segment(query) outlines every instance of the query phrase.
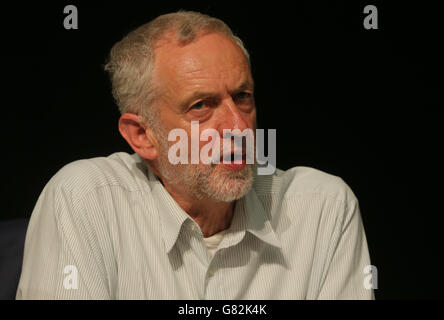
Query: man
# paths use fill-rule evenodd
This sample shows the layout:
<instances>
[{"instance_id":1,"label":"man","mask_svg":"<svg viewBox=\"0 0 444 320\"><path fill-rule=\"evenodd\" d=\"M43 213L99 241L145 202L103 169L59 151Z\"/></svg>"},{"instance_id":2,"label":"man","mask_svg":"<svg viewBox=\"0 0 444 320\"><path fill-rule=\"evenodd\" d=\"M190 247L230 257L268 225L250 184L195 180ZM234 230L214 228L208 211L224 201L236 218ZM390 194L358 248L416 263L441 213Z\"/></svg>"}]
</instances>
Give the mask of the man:
<instances>
[{"instance_id":1,"label":"man","mask_svg":"<svg viewBox=\"0 0 444 320\"><path fill-rule=\"evenodd\" d=\"M27 234L23 269L16 298L29 299L343 299L373 299L373 292L364 287L364 269L370 262L357 199L342 179L310 168L298 167L285 171L277 170L273 175L258 175L256 164L247 163L245 150L236 145L228 155L222 151L219 163L170 163L169 151L174 141L167 141L170 131L181 129L188 134L188 145L197 145L191 138L194 124L198 121L199 132L212 128L219 134L215 139L225 140L225 129L256 130L256 110L254 100L254 85L250 69L249 56L242 43L222 21L199 13L182 11L161 16L132 32L113 47L106 69L110 72L114 96L122 114L119 123L119 130L136 154L116 153L107 157L76 161L62 168L47 184L34 209ZM197 149L202 150L207 142L199 140ZM234 161L234 153L242 157L240 163Z\"/></svg>"}]
</instances>

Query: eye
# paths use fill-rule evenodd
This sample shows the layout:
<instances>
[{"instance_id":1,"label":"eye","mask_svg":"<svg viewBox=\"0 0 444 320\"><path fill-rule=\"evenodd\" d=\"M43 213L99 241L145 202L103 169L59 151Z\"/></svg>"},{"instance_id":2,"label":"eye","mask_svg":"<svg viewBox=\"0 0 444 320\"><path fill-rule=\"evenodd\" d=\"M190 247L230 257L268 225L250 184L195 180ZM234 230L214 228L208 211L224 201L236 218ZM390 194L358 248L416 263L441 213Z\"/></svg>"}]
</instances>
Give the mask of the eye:
<instances>
[{"instance_id":1,"label":"eye","mask_svg":"<svg viewBox=\"0 0 444 320\"><path fill-rule=\"evenodd\" d=\"M239 92L241 93L237 93L234 97L235 100L240 100L249 99L252 95L251 93L247 92Z\"/></svg>"},{"instance_id":2,"label":"eye","mask_svg":"<svg viewBox=\"0 0 444 320\"><path fill-rule=\"evenodd\" d=\"M190 109L195 110L201 110L204 106L204 101L199 101L201 102L198 102L193 105L192 105Z\"/></svg>"}]
</instances>

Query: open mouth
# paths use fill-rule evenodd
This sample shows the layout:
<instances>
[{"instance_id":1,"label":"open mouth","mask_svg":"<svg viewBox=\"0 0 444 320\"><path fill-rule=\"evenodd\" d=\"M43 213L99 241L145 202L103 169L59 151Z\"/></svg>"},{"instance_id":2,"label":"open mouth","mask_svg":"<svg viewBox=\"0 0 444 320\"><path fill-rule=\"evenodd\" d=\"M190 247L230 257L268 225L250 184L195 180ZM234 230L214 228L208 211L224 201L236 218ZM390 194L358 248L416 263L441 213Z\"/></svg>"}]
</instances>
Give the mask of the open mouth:
<instances>
[{"instance_id":1,"label":"open mouth","mask_svg":"<svg viewBox=\"0 0 444 320\"><path fill-rule=\"evenodd\" d=\"M231 154L224 157L221 157L221 162L220 162L223 167L229 170L236 171L240 170L244 168L246 163L246 155L244 154L239 154L231 153Z\"/></svg>"},{"instance_id":2,"label":"open mouth","mask_svg":"<svg viewBox=\"0 0 444 320\"><path fill-rule=\"evenodd\" d=\"M237 162L245 162L246 160L246 154L244 153L232 153L228 155L224 157L225 156L221 156L220 161L222 163L235 163L235 160L237 160Z\"/></svg>"}]
</instances>

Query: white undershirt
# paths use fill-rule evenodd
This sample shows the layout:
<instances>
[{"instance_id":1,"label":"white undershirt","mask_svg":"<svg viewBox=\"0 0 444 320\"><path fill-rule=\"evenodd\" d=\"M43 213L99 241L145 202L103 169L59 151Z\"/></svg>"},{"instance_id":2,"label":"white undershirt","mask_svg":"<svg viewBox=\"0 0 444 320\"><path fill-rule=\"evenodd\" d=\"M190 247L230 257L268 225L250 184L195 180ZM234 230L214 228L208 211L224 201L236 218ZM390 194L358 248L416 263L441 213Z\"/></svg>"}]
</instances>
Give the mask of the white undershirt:
<instances>
[{"instance_id":1,"label":"white undershirt","mask_svg":"<svg viewBox=\"0 0 444 320\"><path fill-rule=\"evenodd\" d=\"M207 248L209 252L211 257L213 257L217 249L228 229L221 231L209 237L205 238L206 237L203 238Z\"/></svg>"}]
</instances>

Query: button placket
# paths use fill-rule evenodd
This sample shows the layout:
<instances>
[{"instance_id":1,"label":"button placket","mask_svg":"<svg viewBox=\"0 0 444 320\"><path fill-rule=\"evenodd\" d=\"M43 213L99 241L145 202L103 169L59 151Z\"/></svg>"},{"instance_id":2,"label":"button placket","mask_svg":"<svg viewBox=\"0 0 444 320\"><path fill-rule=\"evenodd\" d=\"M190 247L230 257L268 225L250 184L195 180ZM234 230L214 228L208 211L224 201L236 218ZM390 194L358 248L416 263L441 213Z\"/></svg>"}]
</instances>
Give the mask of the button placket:
<instances>
[{"instance_id":1,"label":"button placket","mask_svg":"<svg viewBox=\"0 0 444 320\"><path fill-rule=\"evenodd\" d=\"M220 270L220 266L216 261L221 258L215 256L216 260L212 261L212 262L208 268L207 272L206 281L205 295L207 299L225 299L226 295L225 288L223 284L224 281L222 276L223 270Z\"/></svg>"}]
</instances>

